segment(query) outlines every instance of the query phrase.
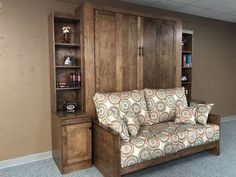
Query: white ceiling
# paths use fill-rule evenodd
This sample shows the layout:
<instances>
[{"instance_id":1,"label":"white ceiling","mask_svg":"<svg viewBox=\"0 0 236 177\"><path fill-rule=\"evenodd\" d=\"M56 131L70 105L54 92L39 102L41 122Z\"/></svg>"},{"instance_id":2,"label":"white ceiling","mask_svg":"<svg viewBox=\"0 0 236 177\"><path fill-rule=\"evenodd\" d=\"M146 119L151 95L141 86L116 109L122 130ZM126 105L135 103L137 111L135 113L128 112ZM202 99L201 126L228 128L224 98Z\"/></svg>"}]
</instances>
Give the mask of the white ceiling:
<instances>
[{"instance_id":1,"label":"white ceiling","mask_svg":"<svg viewBox=\"0 0 236 177\"><path fill-rule=\"evenodd\" d=\"M154 7L183 13L201 16L211 18L232 22L236 23L236 0L121 0L123 1Z\"/></svg>"}]
</instances>

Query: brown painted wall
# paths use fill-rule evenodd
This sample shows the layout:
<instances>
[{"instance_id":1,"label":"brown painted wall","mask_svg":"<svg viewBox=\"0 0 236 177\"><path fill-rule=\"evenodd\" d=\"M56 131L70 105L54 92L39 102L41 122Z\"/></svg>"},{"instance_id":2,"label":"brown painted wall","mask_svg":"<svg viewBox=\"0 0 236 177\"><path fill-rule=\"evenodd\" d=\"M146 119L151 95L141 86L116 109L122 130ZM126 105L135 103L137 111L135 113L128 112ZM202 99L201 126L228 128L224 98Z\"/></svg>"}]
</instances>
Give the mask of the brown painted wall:
<instances>
[{"instance_id":1,"label":"brown painted wall","mask_svg":"<svg viewBox=\"0 0 236 177\"><path fill-rule=\"evenodd\" d=\"M69 12L75 9L78 5L49 0L23 0L19 1L13 0L3 0L3 8L0 14L0 82L0 114L0 160L14 158L20 156L43 152L51 150L50 96L49 81L49 63L48 30L48 15L54 10Z\"/></svg>"},{"instance_id":2,"label":"brown painted wall","mask_svg":"<svg viewBox=\"0 0 236 177\"><path fill-rule=\"evenodd\" d=\"M0 78L1 82L0 87L0 110L1 114L0 123L0 160L2 160L51 150L50 116L49 63L47 18L51 11L55 10L66 12L72 12L78 5L76 0L59 0L21 0L20 2L15 0L3 0L3 8L0 12L0 73ZM236 85L233 81L236 74L235 46L236 42L235 25L228 23L185 15L181 15L156 9L138 6L111 0L95 0L101 4L106 4L118 7L155 13L165 14L177 16L184 20L184 27L190 29L194 29L194 49L193 94L194 98L204 99L208 102L214 102L216 105L213 111L225 115L235 115L234 105L236 105Z\"/></svg>"}]
</instances>

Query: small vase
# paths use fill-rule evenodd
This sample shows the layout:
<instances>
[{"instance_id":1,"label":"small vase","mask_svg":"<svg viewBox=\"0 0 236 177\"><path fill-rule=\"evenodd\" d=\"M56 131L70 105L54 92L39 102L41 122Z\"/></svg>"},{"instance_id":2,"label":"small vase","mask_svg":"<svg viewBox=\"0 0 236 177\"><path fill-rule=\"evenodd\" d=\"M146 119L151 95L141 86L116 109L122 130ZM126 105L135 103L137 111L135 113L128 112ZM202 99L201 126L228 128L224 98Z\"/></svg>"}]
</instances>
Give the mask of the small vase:
<instances>
[{"instance_id":1,"label":"small vase","mask_svg":"<svg viewBox=\"0 0 236 177\"><path fill-rule=\"evenodd\" d=\"M64 33L64 42L66 43L70 43L71 38L70 33L71 32L68 32Z\"/></svg>"}]
</instances>

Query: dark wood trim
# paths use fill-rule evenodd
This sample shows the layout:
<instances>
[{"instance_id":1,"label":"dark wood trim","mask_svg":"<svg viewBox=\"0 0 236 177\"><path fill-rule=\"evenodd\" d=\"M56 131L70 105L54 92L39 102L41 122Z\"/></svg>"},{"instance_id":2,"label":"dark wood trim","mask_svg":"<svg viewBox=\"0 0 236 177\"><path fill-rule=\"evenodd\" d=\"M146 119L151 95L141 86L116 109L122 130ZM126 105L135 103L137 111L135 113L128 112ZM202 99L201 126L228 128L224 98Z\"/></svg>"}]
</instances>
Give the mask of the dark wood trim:
<instances>
[{"instance_id":1,"label":"dark wood trim","mask_svg":"<svg viewBox=\"0 0 236 177\"><path fill-rule=\"evenodd\" d=\"M105 177L120 177L121 169L121 165L120 167L121 162L120 151L120 135L112 130L94 121L93 124L93 163L96 167L104 176Z\"/></svg>"},{"instance_id":2,"label":"dark wood trim","mask_svg":"<svg viewBox=\"0 0 236 177\"><path fill-rule=\"evenodd\" d=\"M95 9L109 11L119 13L132 15L146 17L155 18L171 21L180 21L180 19L175 17L168 16L160 14L157 15L150 13L135 11L131 10L118 8L114 7L106 6L96 3L92 3L94 10ZM91 4L91 3L84 3L87 4Z\"/></svg>"},{"instance_id":3,"label":"dark wood trim","mask_svg":"<svg viewBox=\"0 0 236 177\"><path fill-rule=\"evenodd\" d=\"M89 3L84 3L84 5L76 11L76 13L80 13L82 17L81 18L81 25L82 29L81 34L82 38L81 45L82 62L84 70L83 69L84 81L84 98L85 112L87 112L93 117L95 117L95 109L93 101L93 97L95 93L95 61L94 57L95 59L94 51L95 53L94 38L94 12L93 5Z\"/></svg>"},{"instance_id":4,"label":"dark wood trim","mask_svg":"<svg viewBox=\"0 0 236 177\"><path fill-rule=\"evenodd\" d=\"M220 126L220 120L221 120L219 115L213 114L209 114L208 119L208 123L213 124L215 124Z\"/></svg>"},{"instance_id":5,"label":"dark wood trim","mask_svg":"<svg viewBox=\"0 0 236 177\"><path fill-rule=\"evenodd\" d=\"M80 19L80 17L75 15L76 14L71 14L60 12L55 11L54 13L54 17L56 18L69 20L74 21L72 20L76 21L79 21Z\"/></svg>"}]
</instances>

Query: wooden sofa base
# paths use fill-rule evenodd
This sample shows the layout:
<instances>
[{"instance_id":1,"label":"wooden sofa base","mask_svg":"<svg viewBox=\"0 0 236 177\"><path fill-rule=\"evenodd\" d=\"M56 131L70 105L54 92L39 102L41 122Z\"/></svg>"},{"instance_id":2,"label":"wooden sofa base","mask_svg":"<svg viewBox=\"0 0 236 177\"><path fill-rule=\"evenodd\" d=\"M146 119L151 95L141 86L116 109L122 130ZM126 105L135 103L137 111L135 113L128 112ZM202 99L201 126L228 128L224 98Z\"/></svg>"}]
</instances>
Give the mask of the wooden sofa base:
<instances>
[{"instance_id":1,"label":"wooden sofa base","mask_svg":"<svg viewBox=\"0 0 236 177\"><path fill-rule=\"evenodd\" d=\"M210 153L212 151L210 150L215 150L218 143L219 142L214 142L212 143L206 144L195 147L190 148L183 150L180 151L173 154L166 155L162 157L159 157L155 159L145 161L134 165L129 167L123 168L121 168L121 175L123 175L137 171L142 169L160 164L166 162L183 157L187 156L204 151L209 150Z\"/></svg>"},{"instance_id":2,"label":"wooden sofa base","mask_svg":"<svg viewBox=\"0 0 236 177\"><path fill-rule=\"evenodd\" d=\"M182 157L201 152L206 151L212 154L216 155L220 155L220 140L206 144L201 145L183 150L180 151L173 154L166 155L155 159L149 160L133 165L129 167L121 168L120 145L120 138L119 134L115 132L111 129L96 121L94 121L93 128L93 163L98 170L102 173L104 177L120 177L123 175L130 173L149 167L163 163L172 160ZM217 115L209 115L208 122L209 123L215 124L220 126L220 117Z\"/></svg>"}]
</instances>

